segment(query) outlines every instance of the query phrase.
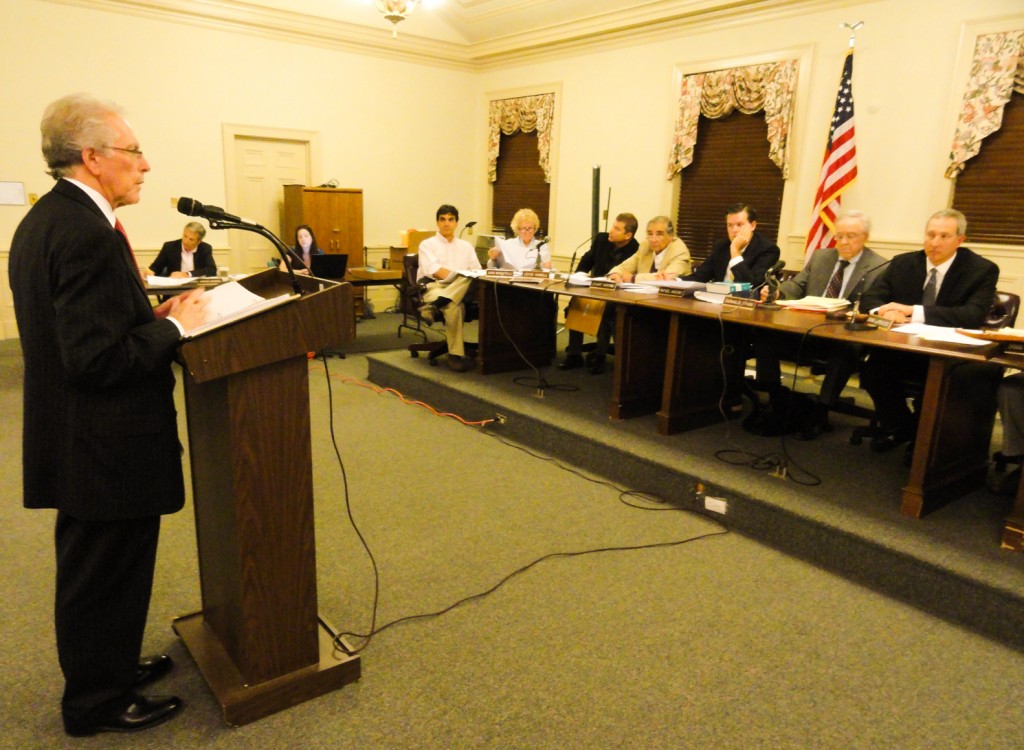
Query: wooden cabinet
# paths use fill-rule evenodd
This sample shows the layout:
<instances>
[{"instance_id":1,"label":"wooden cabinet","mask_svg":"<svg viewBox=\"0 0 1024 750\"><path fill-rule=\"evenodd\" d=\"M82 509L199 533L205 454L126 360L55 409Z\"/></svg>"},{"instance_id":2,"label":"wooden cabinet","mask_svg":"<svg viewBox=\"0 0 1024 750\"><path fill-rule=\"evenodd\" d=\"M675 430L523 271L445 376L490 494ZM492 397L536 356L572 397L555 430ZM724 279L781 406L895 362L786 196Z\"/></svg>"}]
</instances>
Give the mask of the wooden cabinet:
<instances>
[{"instance_id":1,"label":"wooden cabinet","mask_svg":"<svg viewBox=\"0 0 1024 750\"><path fill-rule=\"evenodd\" d=\"M348 267L362 266L364 261L363 216L363 189L307 187L293 184L284 186L283 220L281 230L282 240L293 246L296 228L303 223L312 227L318 246L326 253L349 255ZM355 289L356 314L361 316L363 308L363 289Z\"/></svg>"},{"instance_id":2,"label":"wooden cabinet","mask_svg":"<svg viewBox=\"0 0 1024 750\"><path fill-rule=\"evenodd\" d=\"M299 224L307 224L312 228L321 249L328 253L350 254L349 266L362 265L364 243L363 236L363 195L361 189L339 188L312 188L299 185L284 185L284 224L281 229L283 239L290 244L294 244L294 233Z\"/></svg>"}]
</instances>

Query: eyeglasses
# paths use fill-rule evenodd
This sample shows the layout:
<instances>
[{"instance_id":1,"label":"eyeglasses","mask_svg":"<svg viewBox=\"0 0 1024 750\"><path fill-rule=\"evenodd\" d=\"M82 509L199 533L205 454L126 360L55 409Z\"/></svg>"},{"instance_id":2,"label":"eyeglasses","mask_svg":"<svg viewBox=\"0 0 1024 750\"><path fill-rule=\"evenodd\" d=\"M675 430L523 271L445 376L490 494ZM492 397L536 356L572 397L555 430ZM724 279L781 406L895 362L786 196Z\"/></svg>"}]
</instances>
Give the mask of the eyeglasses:
<instances>
[{"instance_id":1,"label":"eyeglasses","mask_svg":"<svg viewBox=\"0 0 1024 750\"><path fill-rule=\"evenodd\" d=\"M109 146L109 149L118 151L133 155L138 159L143 159L143 151L137 147L128 148Z\"/></svg>"}]
</instances>

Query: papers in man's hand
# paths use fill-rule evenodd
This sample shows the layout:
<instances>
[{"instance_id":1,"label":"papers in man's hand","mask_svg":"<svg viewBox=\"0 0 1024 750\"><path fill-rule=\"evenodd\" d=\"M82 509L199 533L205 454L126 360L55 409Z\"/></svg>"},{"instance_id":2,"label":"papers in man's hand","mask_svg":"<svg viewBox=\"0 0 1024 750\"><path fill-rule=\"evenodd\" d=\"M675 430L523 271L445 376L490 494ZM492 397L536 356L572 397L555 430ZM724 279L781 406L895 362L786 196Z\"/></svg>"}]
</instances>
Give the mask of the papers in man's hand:
<instances>
[{"instance_id":1,"label":"papers in man's hand","mask_svg":"<svg viewBox=\"0 0 1024 750\"><path fill-rule=\"evenodd\" d=\"M176 288L194 286L199 283L199 278L193 277L178 277L176 278L150 275L146 277L146 285L153 288Z\"/></svg>"},{"instance_id":2,"label":"papers in man's hand","mask_svg":"<svg viewBox=\"0 0 1024 750\"><path fill-rule=\"evenodd\" d=\"M777 304L781 306L796 310L823 312L837 311L845 308L849 306L848 300L840 298L833 298L813 296L808 296L794 300L777 300Z\"/></svg>"},{"instance_id":3,"label":"papers in man's hand","mask_svg":"<svg viewBox=\"0 0 1024 750\"><path fill-rule=\"evenodd\" d=\"M287 302L299 296L295 294L284 294L266 299L250 291L236 282L229 282L205 292L204 299L208 300L205 309L205 323L193 329L186 334L186 338L191 338Z\"/></svg>"},{"instance_id":4,"label":"papers in man's hand","mask_svg":"<svg viewBox=\"0 0 1024 750\"><path fill-rule=\"evenodd\" d=\"M891 331L915 335L926 340L975 346L984 346L991 342L970 337L957 332L956 328L930 325L919 323L910 323L893 327Z\"/></svg>"},{"instance_id":5,"label":"papers in man's hand","mask_svg":"<svg viewBox=\"0 0 1024 750\"><path fill-rule=\"evenodd\" d=\"M454 280L456 274L473 279L486 275L486 271L483 269L462 269L454 272L454 274L450 274L443 283L448 283Z\"/></svg>"}]
</instances>

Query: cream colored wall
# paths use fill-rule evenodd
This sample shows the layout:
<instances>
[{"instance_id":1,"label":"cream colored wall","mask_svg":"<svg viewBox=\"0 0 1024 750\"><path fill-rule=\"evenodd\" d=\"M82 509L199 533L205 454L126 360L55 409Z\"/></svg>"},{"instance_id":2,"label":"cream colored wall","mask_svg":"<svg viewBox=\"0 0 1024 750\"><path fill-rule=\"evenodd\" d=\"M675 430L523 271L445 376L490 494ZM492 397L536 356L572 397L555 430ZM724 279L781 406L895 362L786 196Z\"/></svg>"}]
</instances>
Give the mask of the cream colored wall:
<instances>
[{"instance_id":1,"label":"cream colored wall","mask_svg":"<svg viewBox=\"0 0 1024 750\"><path fill-rule=\"evenodd\" d=\"M674 214L672 183L664 179L680 74L794 56L802 60L792 141L791 176L786 185L779 242L791 268L800 266L825 141L849 34L837 27L842 21L866 21L857 38L854 81L859 177L845 195L842 205L867 211L874 218L873 242L885 252L919 249L926 216L947 205L950 183L943 176L967 72L960 50L969 62L977 30L987 25L1004 28L1024 27L1020 0L979 0L975 2L936 2L932 0L891 0L848 5L844 8L690 33L669 34L638 46L486 72L480 76L478 109L484 109L489 92L556 82L563 90L556 175L558 198L551 214L558 254L569 256L574 245L589 236L591 164L602 164L603 208L608 187L612 188L611 213L630 210L642 220L658 213ZM1004 269L1001 287L1022 292L1020 247L987 250ZM487 188L478 191L478 202L487 201Z\"/></svg>"},{"instance_id":2,"label":"cream colored wall","mask_svg":"<svg viewBox=\"0 0 1024 750\"><path fill-rule=\"evenodd\" d=\"M442 201L469 206L475 194L466 173L479 144L474 142L472 74L244 36L212 29L31 0L0 0L0 67L0 98L4 103L0 156L0 180L23 181L27 192L43 194L52 186L39 153L38 122L47 103L66 93L85 90L122 103L152 166L140 204L118 211L143 262L152 258L162 242L177 237L186 219L170 207L170 197L186 195L207 203L226 205L222 123L321 131L322 163L314 166L314 182L337 179L341 185L364 188L364 240L369 246L394 244L402 228L432 225L435 207ZM4 281L0 286L0 308L4 337L16 336L5 262L12 234L29 207L0 206L0 258ZM227 257L227 232L211 231L207 236L218 256Z\"/></svg>"},{"instance_id":3,"label":"cream colored wall","mask_svg":"<svg viewBox=\"0 0 1024 750\"><path fill-rule=\"evenodd\" d=\"M855 61L859 178L844 197L844 206L862 208L874 216L873 246L888 254L918 248L926 215L947 203L950 185L942 176L976 34L1024 25L1019 0L948 1L878 0L808 14L726 22L696 31L668 30L639 44L473 73L276 41L214 29L34 0L1 0L0 55L4 123L0 135L0 180L24 181L27 192L45 193L53 183L42 171L37 124L46 104L64 93L85 90L113 98L125 106L153 167L139 205L120 212L143 259L179 231L184 218L170 208L169 198L184 195L224 206L225 186L222 123L319 131L322 135L322 163L314 166L314 182L332 179L365 190L365 242L371 246L388 246L404 227L429 227L437 203L452 200L469 220L489 216L490 189L486 181L486 109L489 98L538 89L557 90L552 221L556 253L567 257L589 236L591 165L602 164L603 198L612 187L611 213L630 209L641 218L672 211L672 183L664 178L679 75L703 69L796 56L802 61L792 143L792 171L784 199L780 242L791 267L798 267L846 41L839 22L862 20ZM1002 269L1001 288L1024 293L1021 248L985 248ZM12 233L28 207L0 206L0 263L6 280L6 255ZM9 288L0 283L0 322L5 336L15 335ZM228 247L224 232L210 232L215 249Z\"/></svg>"}]
</instances>

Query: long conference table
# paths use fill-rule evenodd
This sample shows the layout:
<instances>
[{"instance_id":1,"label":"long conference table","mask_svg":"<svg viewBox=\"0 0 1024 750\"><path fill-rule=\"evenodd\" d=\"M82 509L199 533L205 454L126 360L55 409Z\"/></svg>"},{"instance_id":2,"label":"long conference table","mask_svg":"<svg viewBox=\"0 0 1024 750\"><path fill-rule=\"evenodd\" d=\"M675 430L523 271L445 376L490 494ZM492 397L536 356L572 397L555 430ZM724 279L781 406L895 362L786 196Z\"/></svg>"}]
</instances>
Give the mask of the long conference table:
<instances>
[{"instance_id":1,"label":"long conference table","mask_svg":"<svg viewBox=\"0 0 1024 750\"><path fill-rule=\"evenodd\" d=\"M483 374L550 365L555 356L557 295L601 300L616 305L614 373L609 415L614 419L656 413L658 432L665 435L700 428L739 414L742 409L740 394L749 336L763 329L917 353L929 358L917 435L907 481L901 491L901 515L919 518L952 499L984 485L996 405L996 391L1004 366L1024 368L1022 356L1003 353L999 344L970 346L928 341L913 335L880 329L847 331L842 321L826 321L822 313L717 305L694 299L570 286L557 279L539 283L517 283L493 277L481 277L478 284L479 332L478 370ZM1024 482L1022 488L1012 519L1024 530Z\"/></svg>"}]
</instances>

